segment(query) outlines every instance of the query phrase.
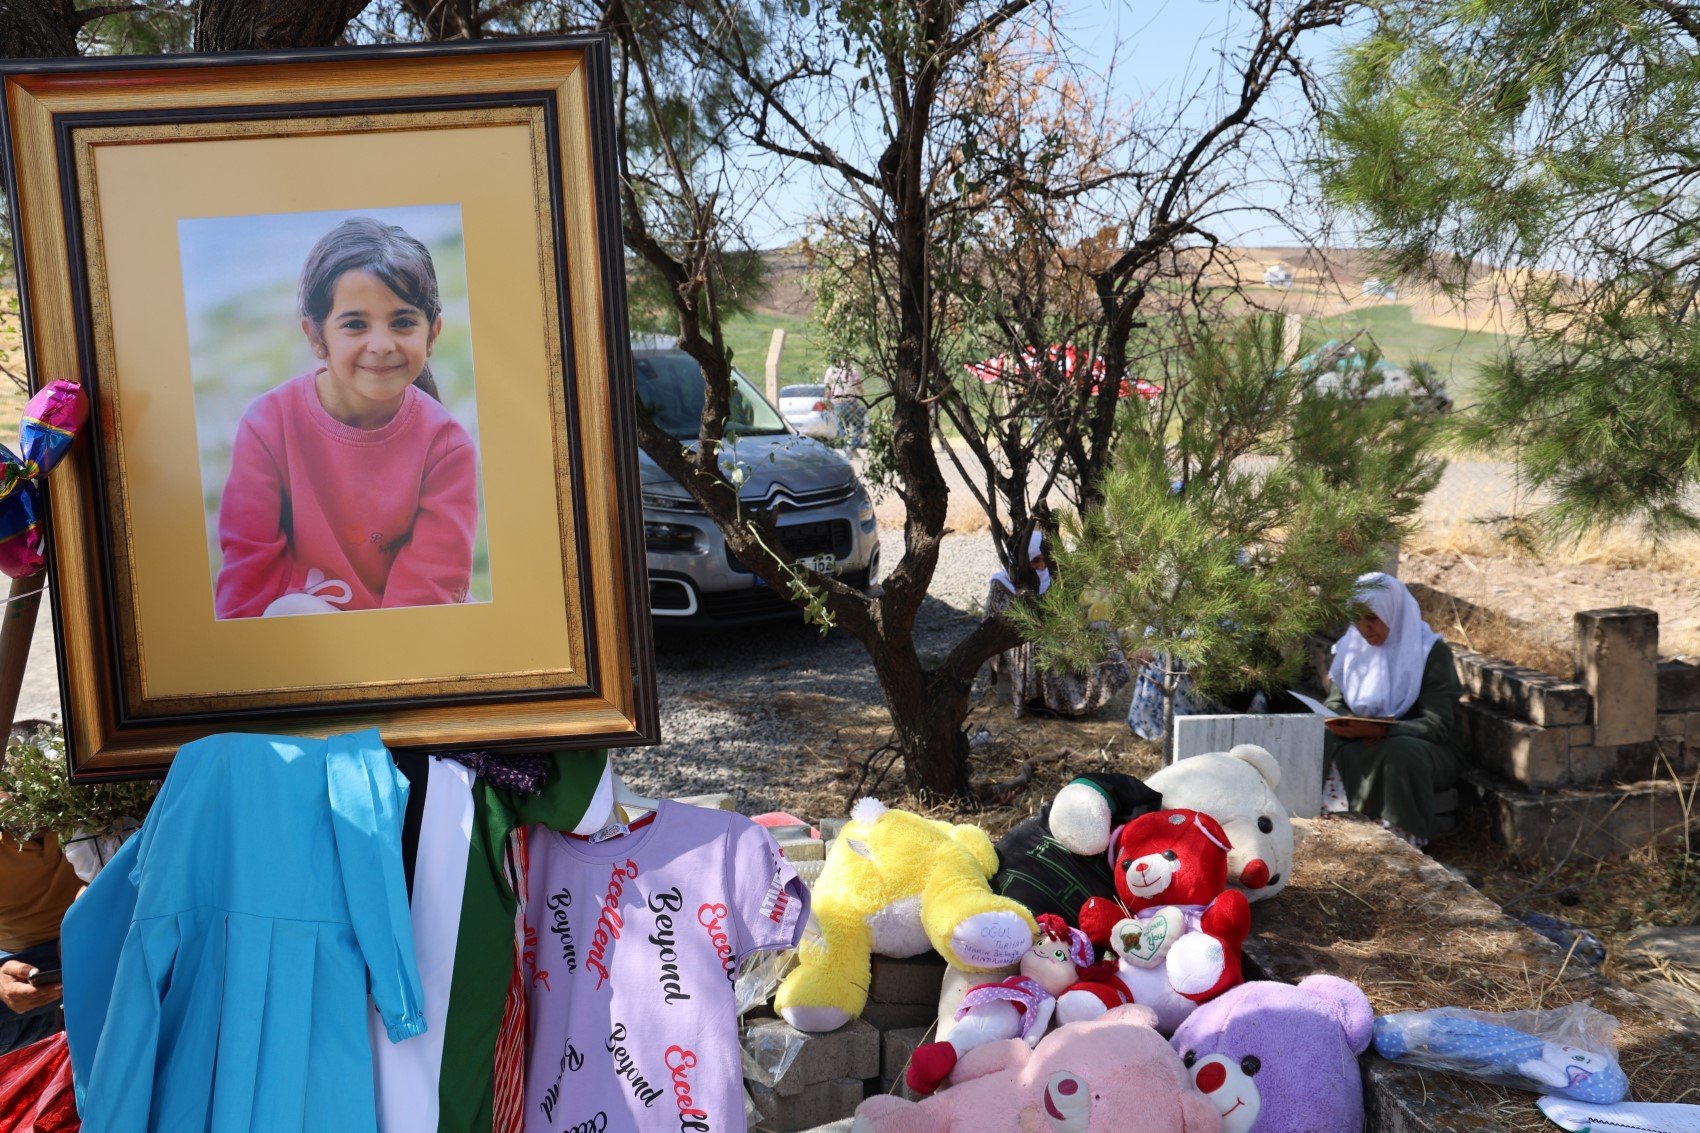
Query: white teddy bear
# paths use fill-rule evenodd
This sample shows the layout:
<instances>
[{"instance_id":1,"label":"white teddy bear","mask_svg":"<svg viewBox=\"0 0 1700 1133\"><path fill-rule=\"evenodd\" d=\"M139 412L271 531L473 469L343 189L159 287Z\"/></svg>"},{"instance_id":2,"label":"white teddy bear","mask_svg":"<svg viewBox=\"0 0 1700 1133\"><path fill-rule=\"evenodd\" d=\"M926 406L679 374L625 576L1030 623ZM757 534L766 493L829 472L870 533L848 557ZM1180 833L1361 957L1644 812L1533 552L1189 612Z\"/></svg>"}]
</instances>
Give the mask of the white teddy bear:
<instances>
[{"instance_id":1,"label":"white teddy bear","mask_svg":"<svg viewBox=\"0 0 1700 1133\"><path fill-rule=\"evenodd\" d=\"M1207 753L1180 760L1148 777L1146 784L1161 793L1164 807L1196 810L1214 817L1226 831L1232 846L1228 861L1228 885L1241 890L1253 902L1269 898L1282 890L1290 879L1293 866L1293 835L1289 813L1275 793L1280 781L1280 767L1266 748L1243 743L1224 753Z\"/></svg>"}]
</instances>

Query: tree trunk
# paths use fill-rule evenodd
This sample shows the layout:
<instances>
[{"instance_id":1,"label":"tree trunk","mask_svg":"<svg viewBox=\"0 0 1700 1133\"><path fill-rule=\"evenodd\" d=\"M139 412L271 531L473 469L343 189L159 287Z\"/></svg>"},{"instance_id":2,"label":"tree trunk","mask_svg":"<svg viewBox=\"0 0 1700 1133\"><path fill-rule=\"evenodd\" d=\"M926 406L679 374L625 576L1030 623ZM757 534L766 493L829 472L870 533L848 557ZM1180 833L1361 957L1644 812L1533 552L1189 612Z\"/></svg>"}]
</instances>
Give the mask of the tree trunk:
<instances>
[{"instance_id":1,"label":"tree trunk","mask_svg":"<svg viewBox=\"0 0 1700 1133\"><path fill-rule=\"evenodd\" d=\"M199 0L196 11L195 49L211 51L321 47L337 44L350 23L367 5L370 0Z\"/></svg>"},{"instance_id":2,"label":"tree trunk","mask_svg":"<svg viewBox=\"0 0 1700 1133\"><path fill-rule=\"evenodd\" d=\"M904 769L907 787L923 797L939 801L965 799L969 793L968 745L962 726L967 714L970 684L924 668L910 642L896 645L877 639L867 643L887 703Z\"/></svg>"},{"instance_id":3,"label":"tree trunk","mask_svg":"<svg viewBox=\"0 0 1700 1133\"><path fill-rule=\"evenodd\" d=\"M0 6L0 57L15 58L75 56L79 54L75 36L80 24L75 12L74 0L5 0Z\"/></svg>"}]
</instances>

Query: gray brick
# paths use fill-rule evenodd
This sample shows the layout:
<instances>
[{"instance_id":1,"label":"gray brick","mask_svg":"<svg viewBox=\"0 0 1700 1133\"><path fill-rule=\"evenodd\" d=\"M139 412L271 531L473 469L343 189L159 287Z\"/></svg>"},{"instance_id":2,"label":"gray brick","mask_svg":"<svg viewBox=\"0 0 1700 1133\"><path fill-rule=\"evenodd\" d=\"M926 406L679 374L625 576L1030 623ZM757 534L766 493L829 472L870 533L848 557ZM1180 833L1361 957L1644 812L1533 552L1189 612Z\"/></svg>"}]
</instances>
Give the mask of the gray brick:
<instances>
[{"instance_id":1,"label":"gray brick","mask_svg":"<svg viewBox=\"0 0 1700 1133\"><path fill-rule=\"evenodd\" d=\"M793 862L812 861L825 861L825 847L821 841L804 836L794 836L786 839L776 841L780 849L787 859Z\"/></svg>"},{"instance_id":2,"label":"gray brick","mask_svg":"<svg viewBox=\"0 0 1700 1133\"><path fill-rule=\"evenodd\" d=\"M838 837L844 827L850 820L846 817L833 817L818 820L816 825L820 832L823 840L830 841Z\"/></svg>"},{"instance_id":3,"label":"gray brick","mask_svg":"<svg viewBox=\"0 0 1700 1133\"><path fill-rule=\"evenodd\" d=\"M870 1001L863 1009L861 1019L881 1032L924 1026L936 1021L938 1009L937 1001L931 1004L889 1004Z\"/></svg>"},{"instance_id":4,"label":"gray brick","mask_svg":"<svg viewBox=\"0 0 1700 1133\"><path fill-rule=\"evenodd\" d=\"M756 1082L747 1082L751 1097L762 1116L754 1128L769 1133L794 1133L851 1117L865 1095L864 1083L858 1078L842 1077L807 1087L796 1095L782 1096Z\"/></svg>"},{"instance_id":5,"label":"gray brick","mask_svg":"<svg viewBox=\"0 0 1700 1133\"><path fill-rule=\"evenodd\" d=\"M1661 743L1658 739L1644 743L1619 745L1616 749L1617 764L1616 781L1630 783L1658 778L1668 773L1663 751L1667 745L1674 750L1677 745L1673 742Z\"/></svg>"},{"instance_id":6,"label":"gray brick","mask_svg":"<svg viewBox=\"0 0 1700 1133\"><path fill-rule=\"evenodd\" d=\"M1467 700L1461 704L1460 717L1466 741L1478 753L1480 765L1494 773L1528 786L1545 787L1562 785L1569 780L1568 752L1569 740L1566 728L1544 728L1511 719L1500 712L1479 702Z\"/></svg>"},{"instance_id":7,"label":"gray brick","mask_svg":"<svg viewBox=\"0 0 1700 1133\"><path fill-rule=\"evenodd\" d=\"M870 1000L890 1004L924 1004L936 1010L946 967L944 959L931 952L916 957L898 958L875 955L872 960L872 977L869 992Z\"/></svg>"},{"instance_id":8,"label":"gray brick","mask_svg":"<svg viewBox=\"0 0 1700 1133\"><path fill-rule=\"evenodd\" d=\"M1656 737L1663 739L1675 739L1679 741L1685 737L1687 722L1687 713L1679 712L1665 712L1661 711L1656 718Z\"/></svg>"},{"instance_id":9,"label":"gray brick","mask_svg":"<svg viewBox=\"0 0 1700 1133\"><path fill-rule=\"evenodd\" d=\"M1641 743L1655 738L1657 702L1658 613L1639 607L1619 607L1579 612L1575 616L1576 660L1579 680L1594 699L1595 743L1601 746Z\"/></svg>"},{"instance_id":10,"label":"gray brick","mask_svg":"<svg viewBox=\"0 0 1700 1133\"><path fill-rule=\"evenodd\" d=\"M882 1035L881 1077L887 1084L903 1079L911 1056L916 1048L932 1038L934 1028L927 1026L890 1030Z\"/></svg>"},{"instance_id":11,"label":"gray brick","mask_svg":"<svg viewBox=\"0 0 1700 1133\"><path fill-rule=\"evenodd\" d=\"M777 1055L763 1052L779 1052L791 1044L801 1044L801 1048L782 1074L772 1084L772 1091L781 1096L795 1096L810 1087L842 1077L875 1078L880 1074L880 1033L865 1020L853 1020L834 1031L815 1033L798 1031L780 1019L755 1023L746 1027L743 1039L745 1050L761 1064L766 1065Z\"/></svg>"},{"instance_id":12,"label":"gray brick","mask_svg":"<svg viewBox=\"0 0 1700 1133\"><path fill-rule=\"evenodd\" d=\"M1658 706L1660 711L1700 711L1700 667L1680 660L1659 661L1657 668L1658 694Z\"/></svg>"},{"instance_id":13,"label":"gray brick","mask_svg":"<svg viewBox=\"0 0 1700 1133\"><path fill-rule=\"evenodd\" d=\"M1571 747L1588 746L1594 744L1594 731L1591 724L1581 724L1567 727L1568 740Z\"/></svg>"}]
</instances>

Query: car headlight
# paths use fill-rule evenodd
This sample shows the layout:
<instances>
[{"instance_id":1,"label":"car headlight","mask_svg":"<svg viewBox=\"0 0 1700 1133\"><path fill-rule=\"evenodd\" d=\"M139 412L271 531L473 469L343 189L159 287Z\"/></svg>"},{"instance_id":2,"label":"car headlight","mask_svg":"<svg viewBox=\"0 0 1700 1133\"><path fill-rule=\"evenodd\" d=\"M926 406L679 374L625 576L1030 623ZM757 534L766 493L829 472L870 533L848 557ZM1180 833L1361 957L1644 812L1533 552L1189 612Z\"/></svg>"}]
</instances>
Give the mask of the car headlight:
<instances>
[{"instance_id":1,"label":"car headlight","mask_svg":"<svg viewBox=\"0 0 1700 1133\"><path fill-rule=\"evenodd\" d=\"M678 551L689 550L694 546L696 531L690 525L646 521L644 525L646 546L649 550L662 551Z\"/></svg>"}]
</instances>

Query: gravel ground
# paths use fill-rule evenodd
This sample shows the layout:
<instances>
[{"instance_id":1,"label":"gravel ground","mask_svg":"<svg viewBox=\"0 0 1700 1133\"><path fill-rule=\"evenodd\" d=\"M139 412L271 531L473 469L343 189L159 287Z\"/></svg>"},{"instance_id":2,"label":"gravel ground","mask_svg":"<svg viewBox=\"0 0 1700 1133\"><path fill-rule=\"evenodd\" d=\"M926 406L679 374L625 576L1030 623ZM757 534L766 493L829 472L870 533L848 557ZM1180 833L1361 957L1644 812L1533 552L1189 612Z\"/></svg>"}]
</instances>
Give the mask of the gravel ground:
<instances>
[{"instance_id":1,"label":"gravel ground","mask_svg":"<svg viewBox=\"0 0 1700 1133\"><path fill-rule=\"evenodd\" d=\"M620 772L645 794L659 795L733 792L743 813L759 813L779 806L769 784L783 782L799 761L830 742L834 729L882 708L884 701L864 648L847 634L836 630L826 633L799 623L777 623L727 631L657 631L656 648L663 742L654 748L625 750L618 755ZM984 532L946 536L930 596L919 616L916 633L921 650L945 651L973 625L998 559ZM902 531L883 529L886 559L896 561Z\"/></svg>"}]
</instances>

